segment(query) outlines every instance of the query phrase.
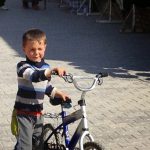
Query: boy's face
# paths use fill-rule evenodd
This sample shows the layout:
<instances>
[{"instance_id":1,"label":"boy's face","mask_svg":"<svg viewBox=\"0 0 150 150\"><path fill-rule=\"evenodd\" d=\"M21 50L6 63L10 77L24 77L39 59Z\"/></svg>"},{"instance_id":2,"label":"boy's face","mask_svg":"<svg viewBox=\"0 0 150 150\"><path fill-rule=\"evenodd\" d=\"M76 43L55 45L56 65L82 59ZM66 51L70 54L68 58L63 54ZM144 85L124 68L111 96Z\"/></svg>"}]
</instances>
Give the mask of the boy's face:
<instances>
[{"instance_id":1,"label":"boy's face","mask_svg":"<svg viewBox=\"0 0 150 150\"><path fill-rule=\"evenodd\" d=\"M34 62L40 62L42 58L43 58L45 53L46 45L44 42L44 40L38 41L34 40L36 41L26 41L26 43L23 47L23 49L25 53L25 54L28 58L30 60Z\"/></svg>"}]
</instances>

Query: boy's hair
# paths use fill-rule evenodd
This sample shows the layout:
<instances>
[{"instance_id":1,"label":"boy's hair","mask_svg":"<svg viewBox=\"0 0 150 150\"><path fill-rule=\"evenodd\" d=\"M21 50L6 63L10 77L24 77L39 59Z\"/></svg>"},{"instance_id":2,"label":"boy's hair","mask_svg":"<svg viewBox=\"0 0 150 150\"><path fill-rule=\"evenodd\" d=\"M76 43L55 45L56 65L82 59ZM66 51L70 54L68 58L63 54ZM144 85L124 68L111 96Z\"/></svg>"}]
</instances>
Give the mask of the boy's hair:
<instances>
[{"instance_id":1,"label":"boy's hair","mask_svg":"<svg viewBox=\"0 0 150 150\"><path fill-rule=\"evenodd\" d=\"M27 31L23 34L22 41L24 47L27 41L36 41L41 42L39 41L44 40L45 45L47 42L45 31L44 33L42 30L38 29L31 29Z\"/></svg>"}]
</instances>

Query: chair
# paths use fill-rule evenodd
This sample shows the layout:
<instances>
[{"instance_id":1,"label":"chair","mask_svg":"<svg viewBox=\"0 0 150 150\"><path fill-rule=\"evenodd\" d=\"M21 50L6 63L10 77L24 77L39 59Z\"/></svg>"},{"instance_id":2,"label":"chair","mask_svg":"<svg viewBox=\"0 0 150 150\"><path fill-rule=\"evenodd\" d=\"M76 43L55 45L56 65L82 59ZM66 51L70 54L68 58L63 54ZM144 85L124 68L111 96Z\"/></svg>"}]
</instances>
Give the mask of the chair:
<instances>
[{"instance_id":1,"label":"chair","mask_svg":"<svg viewBox=\"0 0 150 150\"><path fill-rule=\"evenodd\" d=\"M107 0L106 4L103 11L102 12L100 16L100 19L97 19L96 22L103 23L121 23L122 21L122 17L120 8L117 6L117 3L111 0ZM115 18L119 17L118 18L120 19L115 19L114 20L113 15L116 15ZM106 19L103 19L104 18Z\"/></svg>"}]
</instances>

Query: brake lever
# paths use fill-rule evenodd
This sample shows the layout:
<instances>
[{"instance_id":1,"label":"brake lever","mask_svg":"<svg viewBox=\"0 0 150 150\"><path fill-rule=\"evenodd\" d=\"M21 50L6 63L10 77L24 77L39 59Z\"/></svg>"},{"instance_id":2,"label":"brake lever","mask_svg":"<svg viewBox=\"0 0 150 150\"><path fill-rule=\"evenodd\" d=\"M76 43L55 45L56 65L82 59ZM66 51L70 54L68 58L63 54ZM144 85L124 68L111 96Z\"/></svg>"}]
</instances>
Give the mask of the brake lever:
<instances>
[{"instance_id":1,"label":"brake lever","mask_svg":"<svg viewBox=\"0 0 150 150\"><path fill-rule=\"evenodd\" d=\"M66 81L64 82L72 83L73 81L73 75L71 74L67 74L61 77Z\"/></svg>"}]
</instances>

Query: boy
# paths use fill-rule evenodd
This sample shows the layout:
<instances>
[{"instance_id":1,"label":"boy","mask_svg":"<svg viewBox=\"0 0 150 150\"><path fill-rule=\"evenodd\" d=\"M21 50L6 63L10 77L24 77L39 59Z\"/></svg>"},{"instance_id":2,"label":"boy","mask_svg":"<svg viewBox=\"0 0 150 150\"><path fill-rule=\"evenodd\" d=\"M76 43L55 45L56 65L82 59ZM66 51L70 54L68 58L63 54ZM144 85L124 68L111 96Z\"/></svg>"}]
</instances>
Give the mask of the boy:
<instances>
[{"instance_id":1,"label":"boy","mask_svg":"<svg viewBox=\"0 0 150 150\"><path fill-rule=\"evenodd\" d=\"M51 75L54 70L55 73L56 71L59 76L63 76L65 74L65 70L61 68L56 68L50 69L48 64L44 62L44 57L46 46L46 36L44 32L38 29L31 29L24 33L23 38L23 50L26 56L26 61L22 61L17 64L18 86L18 90L14 107L16 111L17 115L18 128L17 143L15 147L15 150L32 150L32 142L33 138L36 141L40 140L41 132L42 132L43 120L42 112L43 108L43 102L44 96L45 94L52 98L57 97L58 97L65 101L65 100L69 98L66 94L58 90L50 85L48 81L51 79Z\"/></svg>"}]
</instances>

